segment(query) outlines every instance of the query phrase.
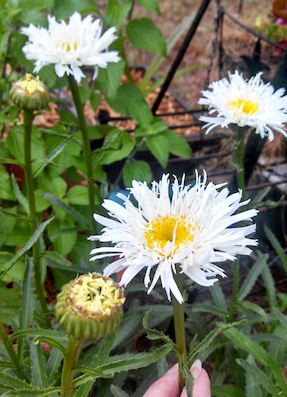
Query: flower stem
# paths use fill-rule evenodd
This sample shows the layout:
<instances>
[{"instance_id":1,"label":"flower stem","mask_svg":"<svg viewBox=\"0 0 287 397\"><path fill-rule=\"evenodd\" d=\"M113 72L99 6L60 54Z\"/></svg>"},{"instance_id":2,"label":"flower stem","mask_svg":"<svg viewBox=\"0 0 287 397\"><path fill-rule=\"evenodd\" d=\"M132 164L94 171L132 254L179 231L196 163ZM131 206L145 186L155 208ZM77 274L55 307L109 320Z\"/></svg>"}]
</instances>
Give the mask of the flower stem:
<instances>
[{"instance_id":1,"label":"flower stem","mask_svg":"<svg viewBox=\"0 0 287 397\"><path fill-rule=\"evenodd\" d=\"M32 173L31 156L32 123L34 118L33 111L29 110L24 110L24 160L25 178L27 195L28 199L31 230L32 235L34 233L38 225L38 221L36 211L35 203L34 186ZM44 313L46 325L49 327L49 313L47 305L44 294L41 277L41 269L39 256L40 252L40 248L39 241L36 241L32 248L33 254L33 260L35 280L35 285L37 293L43 313Z\"/></svg>"},{"instance_id":2,"label":"flower stem","mask_svg":"<svg viewBox=\"0 0 287 397\"><path fill-rule=\"evenodd\" d=\"M244 159L244 129L239 127L238 126L236 137L236 144L234 154L234 158L237 168L237 183L238 187L242 190L242 195L244 199L245 195L245 180Z\"/></svg>"},{"instance_id":3,"label":"flower stem","mask_svg":"<svg viewBox=\"0 0 287 397\"><path fill-rule=\"evenodd\" d=\"M186 339L185 330L184 307L184 303L180 304L175 297L172 297L173 312L174 324L175 336L177 349L179 356L182 356L183 364L187 365L187 360ZM181 369L181 367L179 364L179 381L180 389L184 388L185 382L185 377ZM177 278L177 284L179 288L181 293L183 289L182 286L182 282L178 276Z\"/></svg>"},{"instance_id":4,"label":"flower stem","mask_svg":"<svg viewBox=\"0 0 287 397\"><path fill-rule=\"evenodd\" d=\"M71 397L73 390L73 381L74 371L76 367L78 361L82 346L82 340L70 335L68 339L68 343L64 359L61 378L61 397Z\"/></svg>"},{"instance_id":5,"label":"flower stem","mask_svg":"<svg viewBox=\"0 0 287 397\"><path fill-rule=\"evenodd\" d=\"M79 90L77 83L72 75L68 75L68 80L73 99L75 107L77 112L79 125L82 134L84 157L86 165L86 173L88 185L89 204L91 213L91 216L94 212L94 202L95 202L94 198L95 194L94 194L93 171L93 167L91 153L91 149L89 139L88 130L83 110L83 105L81 101Z\"/></svg>"}]
</instances>

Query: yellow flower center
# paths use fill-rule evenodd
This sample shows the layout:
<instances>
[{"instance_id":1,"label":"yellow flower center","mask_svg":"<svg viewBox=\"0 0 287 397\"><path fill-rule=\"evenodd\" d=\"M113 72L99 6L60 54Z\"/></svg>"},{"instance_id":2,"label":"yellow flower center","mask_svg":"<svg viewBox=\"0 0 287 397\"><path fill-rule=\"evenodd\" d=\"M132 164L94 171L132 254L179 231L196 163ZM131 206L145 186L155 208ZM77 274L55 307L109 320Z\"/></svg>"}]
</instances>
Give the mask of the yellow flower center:
<instances>
[{"instance_id":1,"label":"yellow flower center","mask_svg":"<svg viewBox=\"0 0 287 397\"><path fill-rule=\"evenodd\" d=\"M164 216L155 219L147 224L144 234L146 241L148 247L153 250L162 252L168 243L174 243L174 248L173 252L176 252L181 245L186 245L194 240L194 231L198 230L197 226L191 223L189 220L182 216Z\"/></svg>"},{"instance_id":2,"label":"yellow flower center","mask_svg":"<svg viewBox=\"0 0 287 397\"><path fill-rule=\"evenodd\" d=\"M35 79L31 74L26 74L26 76L18 82L17 83L17 87L18 87L24 90L30 95L34 94L35 92L39 92L46 93L45 88L42 82L40 81L38 75Z\"/></svg>"},{"instance_id":3,"label":"yellow flower center","mask_svg":"<svg viewBox=\"0 0 287 397\"><path fill-rule=\"evenodd\" d=\"M88 275L83 275L73 283L68 294L69 298L69 302L73 307L75 311L85 312L88 316L101 315L110 315L113 309L119 305L123 304L125 300L122 290L111 280L103 276L100 276L96 274L90 274Z\"/></svg>"},{"instance_id":4,"label":"yellow flower center","mask_svg":"<svg viewBox=\"0 0 287 397\"><path fill-rule=\"evenodd\" d=\"M251 115L256 113L259 109L259 105L258 103L247 99L239 98L238 98L228 103L229 108L233 109L234 110L239 110L243 113L247 115Z\"/></svg>"}]
</instances>

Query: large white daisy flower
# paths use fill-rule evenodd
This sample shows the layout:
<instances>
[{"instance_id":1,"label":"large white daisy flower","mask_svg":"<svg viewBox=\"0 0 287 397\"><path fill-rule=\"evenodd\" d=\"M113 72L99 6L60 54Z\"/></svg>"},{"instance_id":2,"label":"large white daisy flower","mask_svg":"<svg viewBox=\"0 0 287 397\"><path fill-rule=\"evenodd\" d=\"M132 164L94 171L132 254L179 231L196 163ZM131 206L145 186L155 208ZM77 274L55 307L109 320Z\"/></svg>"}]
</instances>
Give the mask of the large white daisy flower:
<instances>
[{"instance_id":1,"label":"large white daisy flower","mask_svg":"<svg viewBox=\"0 0 287 397\"><path fill-rule=\"evenodd\" d=\"M28 40L23 48L26 58L30 60L36 61L34 72L38 72L44 66L50 64L54 64L56 73L61 78L65 73L68 75L72 74L78 83L82 79L80 78L85 77L81 69L82 66L91 66L95 67L94 79L96 77L98 68L106 68L109 62L118 62L120 59L116 51L105 51L108 47L117 37L115 34L116 30L114 27L110 28L101 36L102 30L102 24L99 19L93 20L91 14L82 20L80 13L75 12L70 18L68 23L62 20L59 24L53 16L48 16L48 28L38 27L31 24L27 27L22 28L22 33L28 36Z\"/></svg>"},{"instance_id":2,"label":"large white daisy flower","mask_svg":"<svg viewBox=\"0 0 287 397\"><path fill-rule=\"evenodd\" d=\"M211 83L208 90L202 92L204 96L199 100L199 104L208 106L210 115L216 113L216 117L208 116L203 116L199 118L206 123L207 133L214 128L218 126L224 128L231 124L235 124L241 127L248 126L254 128L256 133L260 134L263 139L266 135L271 141L274 137L273 129L287 136L284 125L287 121L287 96L284 96L284 89L278 89L276 92L270 83L264 83L261 77L262 73L259 73L254 77L249 80L245 80L237 71L233 74L229 73L229 79L224 79Z\"/></svg>"},{"instance_id":3,"label":"large white daisy flower","mask_svg":"<svg viewBox=\"0 0 287 397\"><path fill-rule=\"evenodd\" d=\"M240 202L242 195L241 191L231 195L226 187L207 182L206 172L201 178L196 172L196 182L194 186L184 186L184 177L180 185L176 177L171 184L168 175L164 175L159 183L153 181L151 189L144 183L133 181L129 197L119 195L124 201L124 206L111 200L105 200L103 205L112 219L95 214L94 219L104 226L101 235L91 236L89 240L98 240L112 245L92 249L92 261L106 257L119 256L116 260L105 268L104 274L109 275L125 269L120 284L126 286L142 269L146 270L144 279L145 287L149 286L148 293L153 289L159 277L169 299L171 292L181 304L183 299L174 279L174 275L177 271L185 273L188 277L200 285L207 286L213 285L217 280L216 275L225 276L224 270L217 266L216 263L234 259L237 254L249 255L252 251L247 246L257 246L257 241L246 237L255 231L255 224L234 227L230 226L241 221L248 221L256 215L257 211L252 209L234 214L238 209L250 201ZM151 285L150 274L153 267L155 271Z\"/></svg>"}]
</instances>

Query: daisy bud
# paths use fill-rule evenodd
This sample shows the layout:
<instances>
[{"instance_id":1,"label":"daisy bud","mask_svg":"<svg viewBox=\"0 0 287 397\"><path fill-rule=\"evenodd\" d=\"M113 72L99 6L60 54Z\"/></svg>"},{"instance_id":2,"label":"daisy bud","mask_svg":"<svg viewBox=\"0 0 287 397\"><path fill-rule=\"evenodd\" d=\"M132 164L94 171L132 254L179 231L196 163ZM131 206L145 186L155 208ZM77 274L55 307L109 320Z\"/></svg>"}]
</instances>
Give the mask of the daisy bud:
<instances>
[{"instance_id":1,"label":"daisy bud","mask_svg":"<svg viewBox=\"0 0 287 397\"><path fill-rule=\"evenodd\" d=\"M49 96L47 88L44 83L40 81L39 76L35 77L30 74L27 74L19 80L14 83L12 87L10 92L10 96L13 102L18 106L23 109L34 111L39 110L46 108L48 104L48 100Z\"/></svg>"},{"instance_id":2,"label":"daisy bud","mask_svg":"<svg viewBox=\"0 0 287 397\"><path fill-rule=\"evenodd\" d=\"M63 287L62 292L58 295L56 307L56 314L59 321L69 335L73 335L78 338L91 339L98 340L110 334L117 329L121 321L123 313L123 306L125 299L123 291L113 280L100 274L94 273L91 273L81 276Z\"/></svg>"}]
</instances>

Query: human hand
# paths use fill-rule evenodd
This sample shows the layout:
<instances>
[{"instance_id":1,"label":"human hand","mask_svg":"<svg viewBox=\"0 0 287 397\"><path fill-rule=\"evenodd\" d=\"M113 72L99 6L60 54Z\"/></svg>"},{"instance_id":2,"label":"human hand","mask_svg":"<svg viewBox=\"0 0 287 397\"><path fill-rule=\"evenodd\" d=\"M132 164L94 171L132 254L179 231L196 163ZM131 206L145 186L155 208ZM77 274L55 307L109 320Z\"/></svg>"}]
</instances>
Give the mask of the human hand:
<instances>
[{"instance_id":1,"label":"human hand","mask_svg":"<svg viewBox=\"0 0 287 397\"><path fill-rule=\"evenodd\" d=\"M166 374L150 386L146 392L143 397L179 397L178 367L178 365L174 365ZM192 397L211 397L210 382L209 376L206 371L202 369L202 365L200 360L196 360L193 364L191 368L191 372L193 376L194 380L193 392ZM187 397L186 387L184 388L180 396L181 397Z\"/></svg>"}]
</instances>

